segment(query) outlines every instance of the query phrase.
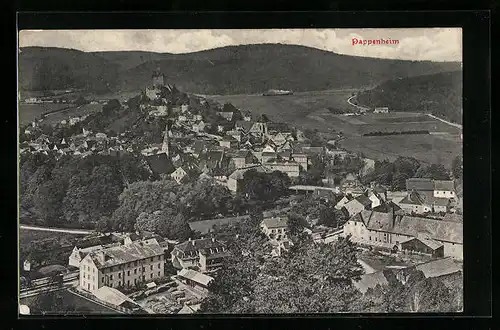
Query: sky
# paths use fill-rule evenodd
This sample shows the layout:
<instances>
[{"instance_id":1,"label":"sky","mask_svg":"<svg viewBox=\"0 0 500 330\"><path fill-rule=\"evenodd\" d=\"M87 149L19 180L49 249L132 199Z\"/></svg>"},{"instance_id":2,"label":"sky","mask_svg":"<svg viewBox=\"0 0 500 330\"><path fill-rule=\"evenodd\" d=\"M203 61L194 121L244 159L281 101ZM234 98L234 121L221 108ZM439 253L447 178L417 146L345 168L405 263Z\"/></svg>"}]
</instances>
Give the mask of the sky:
<instances>
[{"instance_id":1,"label":"sky","mask_svg":"<svg viewBox=\"0 0 500 330\"><path fill-rule=\"evenodd\" d=\"M116 51L137 50L164 53L188 53L231 45L272 43L293 44L307 46L341 54L370 57L407 60L462 61L462 30L458 28L413 28L409 29L249 29L240 29L222 30L208 29L186 30L23 30L19 32L19 47L36 46L70 48L88 52L93 51ZM398 44L381 45L353 45L353 38L360 40L386 39L399 40Z\"/></svg>"}]
</instances>

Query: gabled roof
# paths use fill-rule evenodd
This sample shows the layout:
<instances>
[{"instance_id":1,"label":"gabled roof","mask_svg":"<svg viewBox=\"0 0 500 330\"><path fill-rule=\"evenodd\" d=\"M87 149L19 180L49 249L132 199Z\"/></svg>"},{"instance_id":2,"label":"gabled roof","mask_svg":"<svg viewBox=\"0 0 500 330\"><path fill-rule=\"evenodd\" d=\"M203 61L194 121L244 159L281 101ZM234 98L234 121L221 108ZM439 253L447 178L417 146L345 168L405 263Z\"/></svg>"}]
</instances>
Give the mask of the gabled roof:
<instances>
[{"instance_id":1,"label":"gabled roof","mask_svg":"<svg viewBox=\"0 0 500 330\"><path fill-rule=\"evenodd\" d=\"M463 244L463 224L458 222L439 220L427 218L404 216L399 220L395 222L395 225L392 231L396 233L404 234L410 236L425 235L435 240L444 241L461 244Z\"/></svg>"},{"instance_id":2,"label":"gabled roof","mask_svg":"<svg viewBox=\"0 0 500 330\"><path fill-rule=\"evenodd\" d=\"M170 174L175 171L175 169L171 161L165 153L158 153L160 154L155 154L148 156L146 156L146 160L151 169L153 173L158 174Z\"/></svg>"},{"instance_id":3,"label":"gabled roof","mask_svg":"<svg viewBox=\"0 0 500 330\"><path fill-rule=\"evenodd\" d=\"M419 191L427 191L434 190L434 184L432 180L431 179L423 178L411 178L406 180L406 187L407 191L414 191L412 190Z\"/></svg>"},{"instance_id":4,"label":"gabled roof","mask_svg":"<svg viewBox=\"0 0 500 330\"><path fill-rule=\"evenodd\" d=\"M284 216L280 217L272 217L263 219L262 224L266 226L268 228L278 228L287 227L288 225L288 217Z\"/></svg>"},{"instance_id":5,"label":"gabled roof","mask_svg":"<svg viewBox=\"0 0 500 330\"><path fill-rule=\"evenodd\" d=\"M137 305L134 301L118 290L114 288L106 286L104 286L100 288L93 294L102 301L105 301L111 304L116 306L120 306L127 302L132 304Z\"/></svg>"},{"instance_id":6,"label":"gabled roof","mask_svg":"<svg viewBox=\"0 0 500 330\"><path fill-rule=\"evenodd\" d=\"M393 227L393 217L391 212L386 213L373 211L367 211L363 210L361 214L364 220L365 225L370 229L379 231L383 231L390 232Z\"/></svg>"},{"instance_id":7,"label":"gabled roof","mask_svg":"<svg viewBox=\"0 0 500 330\"><path fill-rule=\"evenodd\" d=\"M355 198L358 202L359 202L364 206L366 207L371 205L372 203L372 202L368 197L364 195L361 195Z\"/></svg>"},{"instance_id":8,"label":"gabled roof","mask_svg":"<svg viewBox=\"0 0 500 330\"><path fill-rule=\"evenodd\" d=\"M424 205L425 201L424 196L421 196L417 191L413 191L411 192L398 203L402 204L419 205Z\"/></svg>"},{"instance_id":9,"label":"gabled roof","mask_svg":"<svg viewBox=\"0 0 500 330\"><path fill-rule=\"evenodd\" d=\"M250 121L246 121L240 120L241 121L237 121L236 124L237 127L241 127L245 132L249 132L252 127L254 124L254 123Z\"/></svg>"},{"instance_id":10,"label":"gabled roof","mask_svg":"<svg viewBox=\"0 0 500 330\"><path fill-rule=\"evenodd\" d=\"M206 286L214 279L212 277L201 273L191 269L183 268L185 269L180 270L178 274L177 275L203 285Z\"/></svg>"},{"instance_id":11,"label":"gabled roof","mask_svg":"<svg viewBox=\"0 0 500 330\"><path fill-rule=\"evenodd\" d=\"M210 238L205 238L203 239L189 240L182 243L176 245L175 248L176 249L183 252L198 251L217 247L224 246L224 243L218 240Z\"/></svg>"},{"instance_id":12,"label":"gabled roof","mask_svg":"<svg viewBox=\"0 0 500 330\"><path fill-rule=\"evenodd\" d=\"M231 179L238 180L243 179L243 174L249 170L255 170L258 172L269 173L270 171L266 168L261 165L254 165L244 168L235 170L229 177Z\"/></svg>"},{"instance_id":13,"label":"gabled roof","mask_svg":"<svg viewBox=\"0 0 500 330\"><path fill-rule=\"evenodd\" d=\"M99 269L131 262L147 258L164 254L163 249L155 239L145 241L138 241L114 247L112 247L102 250L89 253L88 258L89 256Z\"/></svg>"},{"instance_id":14,"label":"gabled roof","mask_svg":"<svg viewBox=\"0 0 500 330\"><path fill-rule=\"evenodd\" d=\"M453 181L449 180L435 180L434 183L434 190L447 191L453 191L455 190L455 186Z\"/></svg>"},{"instance_id":15,"label":"gabled roof","mask_svg":"<svg viewBox=\"0 0 500 330\"><path fill-rule=\"evenodd\" d=\"M427 278L433 277L437 277L446 275L458 272L462 270L452 259L448 257L448 258L439 259L416 265L415 269L422 271Z\"/></svg>"}]
</instances>

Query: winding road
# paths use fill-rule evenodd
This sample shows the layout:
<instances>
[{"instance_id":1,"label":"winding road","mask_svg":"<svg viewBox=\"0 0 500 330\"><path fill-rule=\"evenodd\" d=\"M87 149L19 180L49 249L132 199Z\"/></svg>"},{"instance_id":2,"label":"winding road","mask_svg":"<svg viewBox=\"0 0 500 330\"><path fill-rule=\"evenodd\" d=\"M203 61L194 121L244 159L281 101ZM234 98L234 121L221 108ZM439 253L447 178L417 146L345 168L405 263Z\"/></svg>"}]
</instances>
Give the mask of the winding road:
<instances>
[{"instance_id":1,"label":"winding road","mask_svg":"<svg viewBox=\"0 0 500 330\"><path fill-rule=\"evenodd\" d=\"M457 128L462 129L462 125L450 122L443 119L435 116L431 114L425 114L428 116L432 118L440 121L449 125Z\"/></svg>"}]
</instances>

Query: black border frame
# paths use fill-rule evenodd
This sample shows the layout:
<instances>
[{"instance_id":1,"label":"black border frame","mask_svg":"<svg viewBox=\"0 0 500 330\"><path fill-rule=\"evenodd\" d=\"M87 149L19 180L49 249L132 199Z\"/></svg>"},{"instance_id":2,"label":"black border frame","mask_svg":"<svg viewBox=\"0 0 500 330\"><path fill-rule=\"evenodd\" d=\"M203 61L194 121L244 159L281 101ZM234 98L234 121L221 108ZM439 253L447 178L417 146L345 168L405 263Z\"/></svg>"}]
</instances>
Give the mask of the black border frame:
<instances>
[{"instance_id":1,"label":"black border frame","mask_svg":"<svg viewBox=\"0 0 500 330\"><path fill-rule=\"evenodd\" d=\"M492 290L491 255L491 114L490 101L491 95L490 74L491 70L490 35L491 12L487 10L466 11L334 12L159 12L155 13L139 12L57 12L48 13L22 12L17 15L18 29L61 29L180 28L313 28L424 27L463 27L463 50L464 164L464 201L466 206L464 212L465 249L464 254L464 314L422 314L414 315L400 314L312 316L252 316L208 315L185 317L148 316L144 318L133 315L133 319L160 321L169 320L167 324L156 323L162 327L177 325L203 327L220 326L223 320L226 326L239 327L243 324L276 326L277 322L289 322L293 326L316 324L318 320L328 327L343 327L357 323L357 328L367 328L389 319L395 328L409 327L403 320L407 317L413 326L421 326L428 323L433 328L441 328L450 321L456 326L457 321L466 322L468 329L484 328L492 312L491 303ZM51 329L57 321L44 317L28 317L29 321L19 320L24 327L31 329L39 325ZM6 287L11 290L7 304L14 309L17 318L17 272L11 272L13 283ZM16 195L8 195L12 212L17 214L17 182L13 174L8 182L16 189ZM16 225L9 227L15 221L7 221L2 237L17 237L11 234L17 230ZM16 123L16 113L8 111L9 117L3 123ZM8 139L17 135L17 126L10 131L2 130ZM113 317L112 322L119 321L132 325L131 318ZM7 159L17 159L17 146L11 146L12 157ZM17 251L17 241L13 238L11 248L3 251ZM17 252L12 259L11 269L17 269ZM88 321L111 317L87 317ZM12 172L17 171L17 161L13 162ZM15 90L15 105L17 109L17 90Z\"/></svg>"}]
</instances>

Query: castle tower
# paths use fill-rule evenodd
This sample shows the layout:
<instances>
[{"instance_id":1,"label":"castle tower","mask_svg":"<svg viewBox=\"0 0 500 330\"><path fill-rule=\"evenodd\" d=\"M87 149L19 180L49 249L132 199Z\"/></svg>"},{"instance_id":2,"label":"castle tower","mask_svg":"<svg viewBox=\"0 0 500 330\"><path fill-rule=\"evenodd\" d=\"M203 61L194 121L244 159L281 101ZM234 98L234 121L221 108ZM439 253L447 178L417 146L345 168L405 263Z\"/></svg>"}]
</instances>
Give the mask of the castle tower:
<instances>
[{"instance_id":1,"label":"castle tower","mask_svg":"<svg viewBox=\"0 0 500 330\"><path fill-rule=\"evenodd\" d=\"M170 144L169 131L169 125L167 122L165 129L164 137L161 150L163 152L168 156L170 156L169 151Z\"/></svg>"},{"instance_id":2,"label":"castle tower","mask_svg":"<svg viewBox=\"0 0 500 330\"><path fill-rule=\"evenodd\" d=\"M165 84L163 72L162 74L159 67L153 72L152 79L152 83L155 88L159 88L163 86Z\"/></svg>"}]
</instances>

